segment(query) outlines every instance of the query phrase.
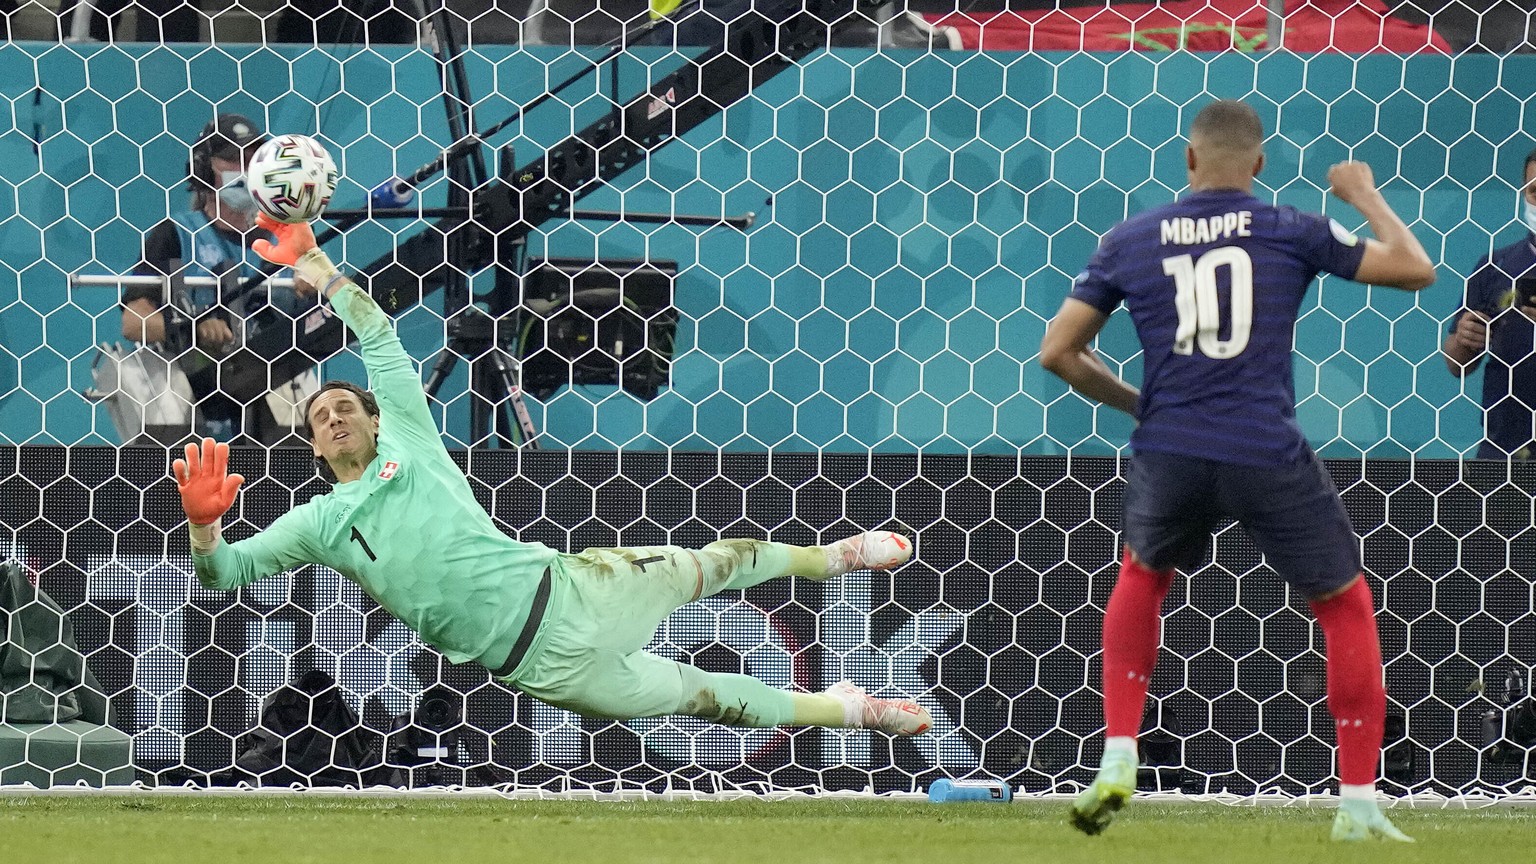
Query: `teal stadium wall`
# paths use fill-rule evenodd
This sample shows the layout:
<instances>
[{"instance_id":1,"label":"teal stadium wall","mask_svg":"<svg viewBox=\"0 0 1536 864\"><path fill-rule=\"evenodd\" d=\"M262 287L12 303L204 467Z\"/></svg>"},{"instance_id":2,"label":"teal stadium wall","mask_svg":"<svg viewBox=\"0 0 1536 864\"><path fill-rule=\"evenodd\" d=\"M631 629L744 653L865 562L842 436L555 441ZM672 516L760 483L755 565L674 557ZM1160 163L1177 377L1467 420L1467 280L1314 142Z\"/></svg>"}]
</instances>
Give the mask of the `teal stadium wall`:
<instances>
[{"instance_id":1,"label":"teal stadium wall","mask_svg":"<svg viewBox=\"0 0 1536 864\"><path fill-rule=\"evenodd\" d=\"M672 388L648 404L605 388L580 388L533 407L548 444L574 447L1014 453L1114 453L1127 439L1129 422L1072 396L1033 361L1044 328L1100 234L1129 213L1169 201L1184 184L1181 129L1209 96L1251 98L1273 132L1262 194L1360 226L1358 213L1324 198L1327 166L1350 155L1367 160L1440 267L1440 282L1416 296L1325 279L1304 306L1295 373L1302 420L1314 443L1329 457L1453 456L1470 452L1479 437L1478 380L1454 381L1436 352L1443 327L1478 256L1518 236L1512 182L1532 141L1521 123L1526 97L1503 87L1536 78L1536 58L1150 54L875 53L848 50L814 56L582 203L584 207L738 213L775 202L751 232L605 224L551 224L531 239L533 254L670 257L682 266L675 303L683 315ZM104 443L115 437L104 413L82 399L95 342L120 338L111 289L66 289L67 272L124 272L136 261L143 231L181 204L187 141L215 109L251 113L276 131L319 132L337 151L345 177L336 206L359 206L365 186L427 161L447 139L433 60L392 47L336 53L275 47L10 44L0 47L0 265L0 431L9 443ZM466 58L482 127L581 66L581 54L493 46ZM595 117L603 102L590 79L513 129L521 162ZM436 296L400 321L408 350L428 363L444 339ZM414 225L362 226L332 247L333 257L360 266ZM1139 378L1135 340L1123 314L1108 326L1102 348ZM448 434L466 438L466 396L443 406ZM648 53L623 65L626 93L638 89ZM355 356L328 361L327 375L360 377ZM442 394L464 392L463 365ZM426 202L442 201L442 182L426 189Z\"/></svg>"}]
</instances>

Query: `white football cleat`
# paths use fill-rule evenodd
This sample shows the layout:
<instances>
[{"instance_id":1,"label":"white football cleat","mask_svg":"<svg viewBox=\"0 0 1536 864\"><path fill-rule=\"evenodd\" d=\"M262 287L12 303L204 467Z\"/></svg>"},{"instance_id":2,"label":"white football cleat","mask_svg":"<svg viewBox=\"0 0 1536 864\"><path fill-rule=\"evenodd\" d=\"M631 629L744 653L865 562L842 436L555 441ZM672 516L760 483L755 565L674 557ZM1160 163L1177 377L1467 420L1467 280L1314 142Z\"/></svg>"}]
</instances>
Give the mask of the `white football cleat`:
<instances>
[{"instance_id":1,"label":"white football cleat","mask_svg":"<svg viewBox=\"0 0 1536 864\"><path fill-rule=\"evenodd\" d=\"M847 728L879 730L893 735L905 737L923 734L932 727L932 718L929 710L911 699L889 699L872 697L862 688L848 681L842 681L827 689L824 694L843 703Z\"/></svg>"},{"instance_id":2,"label":"white football cleat","mask_svg":"<svg viewBox=\"0 0 1536 864\"><path fill-rule=\"evenodd\" d=\"M839 541L825 547L828 563L828 577L835 577L854 570L889 570L908 562L912 556L912 544L911 539L890 531L864 532Z\"/></svg>"}]
</instances>

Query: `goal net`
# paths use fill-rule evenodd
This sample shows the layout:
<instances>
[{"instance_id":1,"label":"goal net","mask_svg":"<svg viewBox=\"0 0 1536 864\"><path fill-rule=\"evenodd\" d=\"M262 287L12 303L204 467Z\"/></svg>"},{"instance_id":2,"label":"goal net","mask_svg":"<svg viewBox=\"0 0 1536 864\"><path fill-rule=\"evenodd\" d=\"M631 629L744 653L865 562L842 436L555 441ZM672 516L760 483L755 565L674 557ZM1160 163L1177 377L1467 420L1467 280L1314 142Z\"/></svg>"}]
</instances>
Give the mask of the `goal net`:
<instances>
[{"instance_id":1,"label":"goal net","mask_svg":"<svg viewBox=\"0 0 1536 864\"><path fill-rule=\"evenodd\" d=\"M200 42L134 42L149 12L115 22L117 42L35 1L9 16L14 40L0 46L0 376L0 544L71 625L40 641L18 624L37 601L17 581L0 668L0 783L507 785L550 790L920 790L937 777L995 777L1032 792L1068 791L1089 780L1102 746L1099 627L1116 571L1128 421L1073 394L1035 362L1043 330L1103 232L1130 214L1174 199L1186 186L1183 131L1209 98L1247 99L1271 133L1256 194L1363 227L1360 215L1326 196L1329 165L1363 159L1436 263L1440 282L1416 296L1325 278L1305 301L1295 344L1298 416L1343 491L1378 603L1389 700L1383 788L1395 793L1508 794L1532 783L1536 717L1525 687L1536 653L1531 573L1534 475L1523 462L1474 460L1482 436L1482 377L1450 375L1438 348L1480 258L1523 237L1519 189L1531 139L1529 12L1493 28L1460 5L1228 0L1165 3L757 4L757 29L710 24L745 5L724 3L653 26L641 4L459 3L390 31L352 11L292 43L293 9L256 0L193 16ZM198 132L219 113L239 113L267 132L315 135L342 167L326 249L385 303L427 382L445 442L503 531L565 551L750 537L812 545L877 527L911 533L918 556L893 576L857 572L826 585L782 580L683 607L656 634L655 653L814 692L847 677L882 695L913 695L934 713L931 734L901 741L868 732L731 729L673 717L614 724L556 711L442 657L335 571L308 566L226 594L197 585L167 448L223 420L243 428L231 465L249 479L225 532L239 540L326 489L292 408L321 379L365 380L359 356L332 320L252 278L194 279L219 263L172 246L180 276L132 281L168 217L192 218L224 185L188 192ZM1163 644L1142 737L1143 788L1189 793L1327 792L1335 774L1320 630L1239 529L1229 525L1166 602ZM1140 377L1139 347L1125 316L1114 317L1098 347L1130 381ZM140 348L123 322L130 295L162 317L164 341ZM87 697L21 716L22 695L91 689L107 697L94 722ZM74 645L95 681L53 677L46 650ZM82 722L129 736L105 769ZM207 374L237 412L221 414L197 388ZM369 194L392 178L413 178L414 196ZM521 366L526 423L504 385ZM200 330L222 308L228 337ZM313 722L284 728L285 705Z\"/></svg>"}]
</instances>

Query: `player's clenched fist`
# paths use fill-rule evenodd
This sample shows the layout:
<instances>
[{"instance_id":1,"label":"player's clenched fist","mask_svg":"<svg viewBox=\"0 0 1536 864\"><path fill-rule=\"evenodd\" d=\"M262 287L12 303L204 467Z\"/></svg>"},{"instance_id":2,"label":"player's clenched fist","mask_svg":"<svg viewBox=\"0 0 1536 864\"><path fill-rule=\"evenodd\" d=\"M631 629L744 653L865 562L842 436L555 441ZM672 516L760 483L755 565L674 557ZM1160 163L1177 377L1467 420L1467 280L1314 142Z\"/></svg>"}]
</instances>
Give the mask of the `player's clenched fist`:
<instances>
[{"instance_id":1,"label":"player's clenched fist","mask_svg":"<svg viewBox=\"0 0 1536 864\"><path fill-rule=\"evenodd\" d=\"M1354 204L1369 195L1377 192L1372 170L1365 162L1348 161L1333 165L1327 175L1333 194L1346 203Z\"/></svg>"},{"instance_id":2,"label":"player's clenched fist","mask_svg":"<svg viewBox=\"0 0 1536 864\"><path fill-rule=\"evenodd\" d=\"M199 444L186 444L186 458L173 460L173 470L182 498L184 510L193 525L207 525L218 521L231 507L238 489L245 479L240 474L227 474L229 444L216 442L211 438L204 438L199 452Z\"/></svg>"}]
</instances>

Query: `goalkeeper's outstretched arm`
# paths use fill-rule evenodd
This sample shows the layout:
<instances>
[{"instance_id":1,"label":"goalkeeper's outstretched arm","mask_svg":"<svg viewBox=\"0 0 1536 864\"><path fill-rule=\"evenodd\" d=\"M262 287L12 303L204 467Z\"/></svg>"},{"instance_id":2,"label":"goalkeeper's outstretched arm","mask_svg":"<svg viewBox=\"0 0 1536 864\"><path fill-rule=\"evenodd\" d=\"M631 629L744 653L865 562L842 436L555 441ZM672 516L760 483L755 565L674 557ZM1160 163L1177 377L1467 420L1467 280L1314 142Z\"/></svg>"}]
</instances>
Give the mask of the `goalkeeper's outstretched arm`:
<instances>
[{"instance_id":1,"label":"goalkeeper's outstretched arm","mask_svg":"<svg viewBox=\"0 0 1536 864\"><path fill-rule=\"evenodd\" d=\"M306 523L308 508L297 508L280 517L265 531L236 544L224 544L221 534L222 518L230 508L244 479L242 475L227 473L229 446L206 437L200 444L187 444L184 459L175 459L172 466L187 517L194 565L199 580L206 588L233 589L313 560L308 539L312 534Z\"/></svg>"},{"instance_id":2,"label":"goalkeeper's outstretched arm","mask_svg":"<svg viewBox=\"0 0 1536 864\"><path fill-rule=\"evenodd\" d=\"M391 320L368 293L343 274L316 243L312 228L306 223L280 223L263 214L258 214L258 224L275 236L276 242L259 239L253 243L253 250L270 262L293 267L295 276L317 289L357 338L369 379L369 386L380 403L381 424L389 424L390 431L425 439L440 445L441 438L427 401L419 374L396 334Z\"/></svg>"}]
</instances>

